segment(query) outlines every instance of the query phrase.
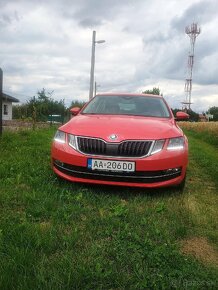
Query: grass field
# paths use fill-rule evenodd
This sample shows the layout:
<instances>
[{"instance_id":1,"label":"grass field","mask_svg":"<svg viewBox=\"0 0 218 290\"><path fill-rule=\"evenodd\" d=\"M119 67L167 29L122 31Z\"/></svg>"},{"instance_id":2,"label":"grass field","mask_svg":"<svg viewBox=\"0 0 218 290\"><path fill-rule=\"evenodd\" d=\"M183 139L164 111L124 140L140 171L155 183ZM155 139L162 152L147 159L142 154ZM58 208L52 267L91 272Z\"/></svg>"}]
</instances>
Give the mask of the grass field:
<instances>
[{"instance_id":1,"label":"grass field","mask_svg":"<svg viewBox=\"0 0 218 290\"><path fill-rule=\"evenodd\" d=\"M186 185L183 193L174 189L150 190L75 184L57 179L50 167L50 147L55 128L33 131L5 132L0 142L0 289L138 289L214 289L218 287L217 275L218 259L217 207L218 169L217 139L213 137L217 131L210 133L210 123L206 129L207 139L204 131L189 127L181 122L189 139L190 151L190 160Z\"/></svg>"}]
</instances>

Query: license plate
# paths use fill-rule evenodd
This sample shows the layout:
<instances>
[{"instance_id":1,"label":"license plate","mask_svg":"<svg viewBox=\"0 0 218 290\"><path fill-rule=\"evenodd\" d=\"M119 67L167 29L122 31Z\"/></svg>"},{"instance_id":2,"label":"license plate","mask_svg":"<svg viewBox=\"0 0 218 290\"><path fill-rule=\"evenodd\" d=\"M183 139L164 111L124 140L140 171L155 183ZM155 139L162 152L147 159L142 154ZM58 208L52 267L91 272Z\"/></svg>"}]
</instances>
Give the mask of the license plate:
<instances>
[{"instance_id":1,"label":"license plate","mask_svg":"<svg viewBox=\"0 0 218 290\"><path fill-rule=\"evenodd\" d=\"M95 170L115 171L122 172L134 172L135 170L135 162L122 161L110 160L91 159L88 159L88 169Z\"/></svg>"}]
</instances>

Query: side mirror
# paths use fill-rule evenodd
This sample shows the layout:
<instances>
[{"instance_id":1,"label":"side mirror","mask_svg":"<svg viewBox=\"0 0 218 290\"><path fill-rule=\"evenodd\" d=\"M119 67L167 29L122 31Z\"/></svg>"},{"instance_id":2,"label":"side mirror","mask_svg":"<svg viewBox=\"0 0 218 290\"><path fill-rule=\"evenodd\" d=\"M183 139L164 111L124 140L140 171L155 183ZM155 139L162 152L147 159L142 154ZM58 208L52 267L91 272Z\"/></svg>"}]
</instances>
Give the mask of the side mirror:
<instances>
[{"instance_id":1,"label":"side mirror","mask_svg":"<svg viewBox=\"0 0 218 290\"><path fill-rule=\"evenodd\" d=\"M180 111L176 113L176 119L179 120L188 120L189 118L189 114L188 114L184 112Z\"/></svg>"},{"instance_id":2,"label":"side mirror","mask_svg":"<svg viewBox=\"0 0 218 290\"><path fill-rule=\"evenodd\" d=\"M78 107L74 107L70 109L71 114L74 116L75 116L79 113L81 109Z\"/></svg>"}]
</instances>

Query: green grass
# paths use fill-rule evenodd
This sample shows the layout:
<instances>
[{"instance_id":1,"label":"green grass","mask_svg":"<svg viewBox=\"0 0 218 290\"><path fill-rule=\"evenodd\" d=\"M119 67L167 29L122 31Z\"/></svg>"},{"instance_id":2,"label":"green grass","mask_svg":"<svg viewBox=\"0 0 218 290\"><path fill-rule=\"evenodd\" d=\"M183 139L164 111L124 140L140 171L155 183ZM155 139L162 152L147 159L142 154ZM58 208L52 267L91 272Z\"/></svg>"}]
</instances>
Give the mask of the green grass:
<instances>
[{"instance_id":1,"label":"green grass","mask_svg":"<svg viewBox=\"0 0 218 290\"><path fill-rule=\"evenodd\" d=\"M190 131L192 132L190 132L192 136L205 142L205 143L209 143L211 145L216 147L214 148L218 148L218 135L217 137L218 132L215 136L215 134L211 134L210 132L196 132L192 130Z\"/></svg>"},{"instance_id":2,"label":"green grass","mask_svg":"<svg viewBox=\"0 0 218 290\"><path fill-rule=\"evenodd\" d=\"M191 256L182 255L179 242L194 236L207 238L214 247L218 241L217 230L217 171L218 157L214 147L188 132L190 143L190 164L188 170L187 183L183 194L175 189L155 190L133 189L128 188L84 185L58 180L51 170L50 163L50 146L55 129L52 128L34 131L21 131L17 133L4 132L0 145L0 289L168 289L173 288L184 289L191 285L191 289L201 289L208 285L215 287L217 278L215 265L203 263Z\"/></svg>"}]
</instances>

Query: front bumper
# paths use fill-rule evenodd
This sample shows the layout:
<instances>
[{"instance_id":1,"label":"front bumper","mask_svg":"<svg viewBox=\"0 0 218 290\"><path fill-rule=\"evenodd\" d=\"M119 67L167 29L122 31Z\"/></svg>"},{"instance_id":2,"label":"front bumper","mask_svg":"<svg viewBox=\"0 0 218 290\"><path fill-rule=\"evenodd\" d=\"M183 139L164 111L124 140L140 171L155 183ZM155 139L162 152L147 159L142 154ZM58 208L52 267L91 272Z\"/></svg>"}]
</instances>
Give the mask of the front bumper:
<instances>
[{"instance_id":1,"label":"front bumper","mask_svg":"<svg viewBox=\"0 0 218 290\"><path fill-rule=\"evenodd\" d=\"M187 147L186 149L177 151L169 151L165 149L158 153L148 157L132 159L127 160L136 162L136 172L122 172L101 171L91 170L87 168L87 160L91 157L82 154L65 144L57 144L55 141L52 146L52 164L54 172L61 177L70 181L77 182L114 185L138 187L146 187L150 188L159 187L171 186L180 184L184 180L188 159ZM103 156L91 156L94 158L113 160L117 160L118 158L111 158ZM118 159L125 161L125 158L120 158Z\"/></svg>"}]
</instances>

